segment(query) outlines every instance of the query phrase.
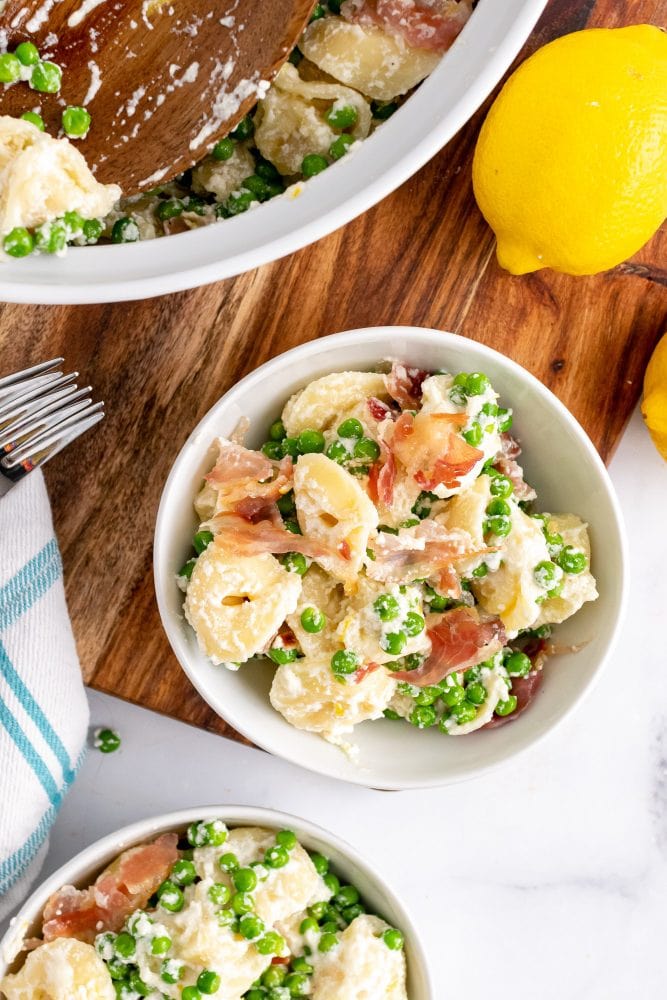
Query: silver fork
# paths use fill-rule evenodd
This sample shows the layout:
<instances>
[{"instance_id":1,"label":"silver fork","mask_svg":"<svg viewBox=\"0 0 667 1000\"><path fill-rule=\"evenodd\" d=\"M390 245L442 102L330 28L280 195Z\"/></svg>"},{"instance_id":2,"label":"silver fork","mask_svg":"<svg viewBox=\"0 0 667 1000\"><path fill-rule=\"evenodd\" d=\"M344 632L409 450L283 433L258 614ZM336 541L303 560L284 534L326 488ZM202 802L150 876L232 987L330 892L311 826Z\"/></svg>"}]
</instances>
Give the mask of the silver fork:
<instances>
[{"instance_id":1,"label":"silver fork","mask_svg":"<svg viewBox=\"0 0 667 1000\"><path fill-rule=\"evenodd\" d=\"M57 358L0 379L0 497L15 483L31 471L43 465L76 438L104 418L104 402L92 403L90 386L79 389L76 383L78 372L64 374L59 368L64 359Z\"/></svg>"}]
</instances>

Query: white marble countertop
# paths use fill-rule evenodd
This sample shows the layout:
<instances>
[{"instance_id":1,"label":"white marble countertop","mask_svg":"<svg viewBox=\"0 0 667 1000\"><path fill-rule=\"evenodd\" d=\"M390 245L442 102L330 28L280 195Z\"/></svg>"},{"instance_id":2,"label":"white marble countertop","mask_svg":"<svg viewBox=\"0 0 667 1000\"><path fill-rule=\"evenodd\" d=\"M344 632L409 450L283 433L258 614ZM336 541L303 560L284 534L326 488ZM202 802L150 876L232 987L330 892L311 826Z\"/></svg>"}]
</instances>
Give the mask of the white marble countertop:
<instances>
[{"instance_id":1,"label":"white marble countertop","mask_svg":"<svg viewBox=\"0 0 667 1000\"><path fill-rule=\"evenodd\" d=\"M667 664L661 636L667 611L665 506L667 473L636 413L610 469L627 519L631 559L631 604L619 646L594 692L573 716L531 753L476 781L440 789L399 793L376 792L321 778L274 758L107 697L91 694L93 725L111 725L122 734L122 750L106 757L92 750L53 830L45 875L100 836L138 818L185 806L216 802L267 805L300 814L346 838L372 859L405 901L422 931L439 999L489 1000L655 1000L666 995L665 934L667 919Z\"/></svg>"}]
</instances>

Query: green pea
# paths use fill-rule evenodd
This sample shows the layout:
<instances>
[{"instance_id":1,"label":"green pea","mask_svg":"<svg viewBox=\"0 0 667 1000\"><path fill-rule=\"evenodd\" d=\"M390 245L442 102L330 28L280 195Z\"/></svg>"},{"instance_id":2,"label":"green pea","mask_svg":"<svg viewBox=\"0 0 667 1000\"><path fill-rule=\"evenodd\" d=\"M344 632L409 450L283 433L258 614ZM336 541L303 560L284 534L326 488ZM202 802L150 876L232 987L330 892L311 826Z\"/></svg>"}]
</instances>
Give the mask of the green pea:
<instances>
[{"instance_id":1,"label":"green pea","mask_svg":"<svg viewBox=\"0 0 667 1000\"><path fill-rule=\"evenodd\" d=\"M172 942L170 938L166 936L157 936L151 940L151 955L159 955L164 954L169 951L172 945Z\"/></svg>"},{"instance_id":2,"label":"green pea","mask_svg":"<svg viewBox=\"0 0 667 1000\"><path fill-rule=\"evenodd\" d=\"M431 610L437 612L446 610L450 603L450 599L433 591L425 597Z\"/></svg>"},{"instance_id":3,"label":"green pea","mask_svg":"<svg viewBox=\"0 0 667 1000\"><path fill-rule=\"evenodd\" d=\"M490 382L486 375L474 371L467 376L466 385L466 391L468 396L476 396L483 395L490 387Z\"/></svg>"},{"instance_id":4,"label":"green pea","mask_svg":"<svg viewBox=\"0 0 667 1000\"><path fill-rule=\"evenodd\" d=\"M83 230L84 220L78 212L74 211L69 211L64 213L63 217L63 221L69 232L72 235L81 233Z\"/></svg>"},{"instance_id":5,"label":"green pea","mask_svg":"<svg viewBox=\"0 0 667 1000\"><path fill-rule=\"evenodd\" d=\"M227 852L220 856L218 863L221 869L227 873L230 874L239 869L240 865L238 858L233 852Z\"/></svg>"},{"instance_id":6,"label":"green pea","mask_svg":"<svg viewBox=\"0 0 667 1000\"><path fill-rule=\"evenodd\" d=\"M507 699L498 703L495 709L495 714L502 717L509 715L517 708L517 697L513 695L509 695Z\"/></svg>"},{"instance_id":7,"label":"green pea","mask_svg":"<svg viewBox=\"0 0 667 1000\"><path fill-rule=\"evenodd\" d=\"M121 745L121 739L118 733L114 730L108 728L104 728L96 731L94 744L96 749L98 749L103 753L111 753L116 751Z\"/></svg>"},{"instance_id":8,"label":"green pea","mask_svg":"<svg viewBox=\"0 0 667 1000\"><path fill-rule=\"evenodd\" d=\"M256 942L255 946L260 954L264 955L277 954L283 951L285 946L285 942L281 935L274 931L268 931L260 940Z\"/></svg>"},{"instance_id":9,"label":"green pea","mask_svg":"<svg viewBox=\"0 0 667 1000\"><path fill-rule=\"evenodd\" d=\"M239 926L239 931L242 937L248 940L252 940L259 939L264 932L265 926L262 920L254 914L248 913L242 917Z\"/></svg>"},{"instance_id":10,"label":"green pea","mask_svg":"<svg viewBox=\"0 0 667 1000\"><path fill-rule=\"evenodd\" d=\"M158 889L157 893L161 906L169 912L179 912L183 909L184 899L181 889L171 880L165 880Z\"/></svg>"},{"instance_id":11,"label":"green pea","mask_svg":"<svg viewBox=\"0 0 667 1000\"><path fill-rule=\"evenodd\" d=\"M312 917L306 917L301 923L299 929L300 934L304 935L310 931L315 931L319 929L319 924L316 918Z\"/></svg>"},{"instance_id":12,"label":"green pea","mask_svg":"<svg viewBox=\"0 0 667 1000\"><path fill-rule=\"evenodd\" d=\"M182 886L189 885L195 882L197 878L197 872L195 866L192 861L184 859L180 859L172 865L171 876L173 881Z\"/></svg>"},{"instance_id":13,"label":"green pea","mask_svg":"<svg viewBox=\"0 0 667 1000\"><path fill-rule=\"evenodd\" d=\"M199 975L197 979L197 986L201 993L207 995L213 994L217 992L221 984L221 977L215 972L211 970L204 970Z\"/></svg>"},{"instance_id":14,"label":"green pea","mask_svg":"<svg viewBox=\"0 0 667 1000\"><path fill-rule=\"evenodd\" d=\"M185 205L183 201L179 199L173 198L172 199L160 201L156 209L156 215L162 222L179 216L185 211Z\"/></svg>"},{"instance_id":15,"label":"green pea","mask_svg":"<svg viewBox=\"0 0 667 1000\"><path fill-rule=\"evenodd\" d=\"M402 624L403 631L410 637L416 636L422 633L425 628L425 619L419 614L415 612L409 612L406 616Z\"/></svg>"},{"instance_id":16,"label":"green pea","mask_svg":"<svg viewBox=\"0 0 667 1000\"><path fill-rule=\"evenodd\" d=\"M324 883L332 894L334 894L338 892L340 888L340 882L336 875L330 872L322 878Z\"/></svg>"},{"instance_id":17,"label":"green pea","mask_svg":"<svg viewBox=\"0 0 667 1000\"><path fill-rule=\"evenodd\" d=\"M460 407L466 406L467 402L467 397L464 386L459 384L454 384L448 394L451 402Z\"/></svg>"},{"instance_id":18,"label":"green pea","mask_svg":"<svg viewBox=\"0 0 667 1000\"><path fill-rule=\"evenodd\" d=\"M20 79L21 69L21 64L18 58L13 54L7 52L0 55L0 83L5 84L11 84L16 82Z\"/></svg>"},{"instance_id":19,"label":"green pea","mask_svg":"<svg viewBox=\"0 0 667 1000\"><path fill-rule=\"evenodd\" d=\"M45 61L41 61L34 64L31 75L30 82L30 86L32 89L42 93L56 93L60 90L62 79L62 72L61 68L52 62Z\"/></svg>"},{"instance_id":20,"label":"green pea","mask_svg":"<svg viewBox=\"0 0 667 1000\"><path fill-rule=\"evenodd\" d=\"M201 1000L202 995L199 989L195 986L187 986L183 988L181 996L181 1000Z\"/></svg>"},{"instance_id":21,"label":"green pea","mask_svg":"<svg viewBox=\"0 0 667 1000\"><path fill-rule=\"evenodd\" d=\"M466 700L452 708L452 716L457 724L461 725L472 721L476 718L477 712L476 706Z\"/></svg>"},{"instance_id":22,"label":"green pea","mask_svg":"<svg viewBox=\"0 0 667 1000\"><path fill-rule=\"evenodd\" d=\"M315 852L310 854L310 858L317 872L322 876L326 875L329 870L329 863L328 859L319 853Z\"/></svg>"},{"instance_id":23,"label":"green pea","mask_svg":"<svg viewBox=\"0 0 667 1000\"><path fill-rule=\"evenodd\" d=\"M353 454L355 458L376 461L380 455L380 447L377 442L369 438L361 438L355 445Z\"/></svg>"},{"instance_id":24,"label":"green pea","mask_svg":"<svg viewBox=\"0 0 667 1000\"><path fill-rule=\"evenodd\" d=\"M564 571L557 565L550 561L543 561L535 566L533 573L535 579L539 586L540 586L549 592L561 582Z\"/></svg>"},{"instance_id":25,"label":"green pea","mask_svg":"<svg viewBox=\"0 0 667 1000\"><path fill-rule=\"evenodd\" d=\"M325 445L325 439L323 434L319 431L311 429L306 429L299 434L297 440L299 452L302 454L315 453L320 453L324 451Z\"/></svg>"},{"instance_id":26,"label":"green pea","mask_svg":"<svg viewBox=\"0 0 667 1000\"><path fill-rule=\"evenodd\" d=\"M340 438L349 439L361 439L363 436L363 427L360 421L355 418L349 418L344 421L340 425L337 432Z\"/></svg>"},{"instance_id":27,"label":"green pea","mask_svg":"<svg viewBox=\"0 0 667 1000\"><path fill-rule=\"evenodd\" d=\"M118 244L135 242L139 240L140 234L137 224L133 218L129 217L123 217L115 222L112 228L111 238L112 242Z\"/></svg>"},{"instance_id":28,"label":"green pea","mask_svg":"<svg viewBox=\"0 0 667 1000\"><path fill-rule=\"evenodd\" d=\"M517 651L510 654L504 661L504 665L507 672L511 677L517 676L524 677L528 675L532 669L532 664L530 659L525 653Z\"/></svg>"},{"instance_id":29,"label":"green pea","mask_svg":"<svg viewBox=\"0 0 667 1000\"><path fill-rule=\"evenodd\" d=\"M463 678L466 684L478 681L481 679L481 670L479 666L467 668L463 675Z\"/></svg>"},{"instance_id":30,"label":"green pea","mask_svg":"<svg viewBox=\"0 0 667 1000\"><path fill-rule=\"evenodd\" d=\"M513 421L512 410L504 408L498 408L498 428L501 433L507 432L511 429Z\"/></svg>"},{"instance_id":31,"label":"green pea","mask_svg":"<svg viewBox=\"0 0 667 1000\"><path fill-rule=\"evenodd\" d=\"M269 196L269 187L266 181L257 175L251 175L244 179L241 186L255 195L256 199L260 201L265 201Z\"/></svg>"},{"instance_id":32,"label":"green pea","mask_svg":"<svg viewBox=\"0 0 667 1000\"><path fill-rule=\"evenodd\" d=\"M245 141L249 139L254 135L255 127L253 119L249 116L245 116L230 134L232 138L241 141Z\"/></svg>"},{"instance_id":33,"label":"green pea","mask_svg":"<svg viewBox=\"0 0 667 1000\"><path fill-rule=\"evenodd\" d=\"M235 145L234 140L228 137L225 137L217 142L212 149L212 155L215 160L221 162L227 161L233 156L235 149Z\"/></svg>"},{"instance_id":34,"label":"green pea","mask_svg":"<svg viewBox=\"0 0 667 1000\"><path fill-rule=\"evenodd\" d=\"M62 124L63 130L68 137L73 138L85 138L90 128L91 122L91 115L84 107L68 106L62 113Z\"/></svg>"},{"instance_id":35,"label":"green pea","mask_svg":"<svg viewBox=\"0 0 667 1000\"><path fill-rule=\"evenodd\" d=\"M474 447L478 447L481 443L483 438L483 430L479 423L474 422L468 430L463 432L463 437L467 443Z\"/></svg>"},{"instance_id":36,"label":"green pea","mask_svg":"<svg viewBox=\"0 0 667 1000\"><path fill-rule=\"evenodd\" d=\"M389 949L396 951L401 950L404 946L404 937L400 930L394 928L390 928L385 930L382 936L382 940Z\"/></svg>"},{"instance_id":37,"label":"green pea","mask_svg":"<svg viewBox=\"0 0 667 1000\"><path fill-rule=\"evenodd\" d=\"M276 964L268 968L262 975L261 979L262 985L269 987L274 987L281 986L287 975L287 969L282 965Z\"/></svg>"},{"instance_id":38,"label":"green pea","mask_svg":"<svg viewBox=\"0 0 667 1000\"><path fill-rule=\"evenodd\" d=\"M492 495L502 498L507 498L513 493L514 489L511 479L501 474L492 478L490 485L490 491Z\"/></svg>"},{"instance_id":39,"label":"green pea","mask_svg":"<svg viewBox=\"0 0 667 1000\"><path fill-rule=\"evenodd\" d=\"M433 705L433 704L442 693L441 689L438 686L431 685L420 688L414 699L416 705L427 706Z\"/></svg>"},{"instance_id":40,"label":"green pea","mask_svg":"<svg viewBox=\"0 0 667 1000\"><path fill-rule=\"evenodd\" d=\"M26 121L32 124L42 132L45 132L45 124L42 116L37 113L30 111L21 114L21 119Z\"/></svg>"},{"instance_id":41,"label":"green pea","mask_svg":"<svg viewBox=\"0 0 667 1000\"><path fill-rule=\"evenodd\" d=\"M228 886L222 883L214 883L208 890L208 897L214 905L223 906L228 903L231 897L231 892Z\"/></svg>"},{"instance_id":42,"label":"green pea","mask_svg":"<svg viewBox=\"0 0 667 1000\"><path fill-rule=\"evenodd\" d=\"M294 832L287 829L279 831L276 835L276 843L289 851L293 850L297 845L297 838Z\"/></svg>"},{"instance_id":43,"label":"green pea","mask_svg":"<svg viewBox=\"0 0 667 1000\"><path fill-rule=\"evenodd\" d=\"M231 899L231 907L233 911L238 917L249 913L254 910L254 900L251 894L247 892L236 892Z\"/></svg>"},{"instance_id":44,"label":"green pea","mask_svg":"<svg viewBox=\"0 0 667 1000\"><path fill-rule=\"evenodd\" d=\"M314 21L320 19L326 15L326 10L323 4L317 3L313 9L310 18L309 23Z\"/></svg>"},{"instance_id":45,"label":"green pea","mask_svg":"<svg viewBox=\"0 0 667 1000\"><path fill-rule=\"evenodd\" d=\"M340 907L345 907L353 905L359 902L360 896L359 892L353 885L345 885L340 887L335 896L334 902Z\"/></svg>"},{"instance_id":46,"label":"green pea","mask_svg":"<svg viewBox=\"0 0 667 1000\"><path fill-rule=\"evenodd\" d=\"M16 48L14 54L22 65L27 66L32 66L37 64L40 58L37 46L30 42L21 42Z\"/></svg>"},{"instance_id":47,"label":"green pea","mask_svg":"<svg viewBox=\"0 0 667 1000\"><path fill-rule=\"evenodd\" d=\"M183 963L174 959L167 959L162 963L161 970L161 977L163 981L172 984L177 983L183 975Z\"/></svg>"},{"instance_id":48,"label":"green pea","mask_svg":"<svg viewBox=\"0 0 667 1000\"><path fill-rule=\"evenodd\" d=\"M281 457L284 457L289 454L295 460L299 454L298 446L298 442L296 438L292 438L288 436L281 443Z\"/></svg>"},{"instance_id":49,"label":"green pea","mask_svg":"<svg viewBox=\"0 0 667 1000\"><path fill-rule=\"evenodd\" d=\"M195 533L193 540L193 546L198 555L202 554L214 540L213 533L205 529Z\"/></svg>"},{"instance_id":50,"label":"green pea","mask_svg":"<svg viewBox=\"0 0 667 1000\"><path fill-rule=\"evenodd\" d=\"M466 693L466 698L474 705L481 705L486 700L487 694L485 686L480 682L475 682L467 686Z\"/></svg>"},{"instance_id":51,"label":"green pea","mask_svg":"<svg viewBox=\"0 0 667 1000\"><path fill-rule=\"evenodd\" d=\"M222 820L214 820L207 822L200 822L191 824L187 832L187 837L190 844L195 847L208 846L220 846L226 841L228 834L227 828Z\"/></svg>"},{"instance_id":52,"label":"green pea","mask_svg":"<svg viewBox=\"0 0 667 1000\"><path fill-rule=\"evenodd\" d=\"M496 516L509 517L511 513L510 505L503 499L495 499L488 504L486 508L486 512L489 516L494 517Z\"/></svg>"},{"instance_id":53,"label":"green pea","mask_svg":"<svg viewBox=\"0 0 667 1000\"><path fill-rule=\"evenodd\" d=\"M130 989L141 996L148 996L151 994L152 990L141 978L138 970L132 970L130 974L129 981Z\"/></svg>"},{"instance_id":54,"label":"green pea","mask_svg":"<svg viewBox=\"0 0 667 1000\"><path fill-rule=\"evenodd\" d=\"M323 953L328 953L337 947L339 943L339 940L336 933L330 932L326 932L321 935L318 945L318 950Z\"/></svg>"},{"instance_id":55,"label":"green pea","mask_svg":"<svg viewBox=\"0 0 667 1000\"><path fill-rule=\"evenodd\" d=\"M404 521L400 522L399 528L408 528L412 527L417 526L420 522L419 518L409 518Z\"/></svg>"},{"instance_id":56,"label":"green pea","mask_svg":"<svg viewBox=\"0 0 667 1000\"><path fill-rule=\"evenodd\" d=\"M262 989L251 988L244 996L244 1000L266 1000L266 992Z\"/></svg>"},{"instance_id":57,"label":"green pea","mask_svg":"<svg viewBox=\"0 0 667 1000\"><path fill-rule=\"evenodd\" d=\"M462 685L455 684L446 688L445 688L441 695L442 700L448 708L453 708L463 702L465 698L465 690Z\"/></svg>"},{"instance_id":58,"label":"green pea","mask_svg":"<svg viewBox=\"0 0 667 1000\"><path fill-rule=\"evenodd\" d=\"M241 892L250 892L256 888L258 880L255 871L249 867L243 867L234 871L232 875L232 880L236 889Z\"/></svg>"},{"instance_id":59,"label":"green pea","mask_svg":"<svg viewBox=\"0 0 667 1000\"><path fill-rule=\"evenodd\" d=\"M371 106L373 117L379 120L384 121L391 117L398 109L398 104L395 102L383 102L373 101Z\"/></svg>"},{"instance_id":60,"label":"green pea","mask_svg":"<svg viewBox=\"0 0 667 1000\"><path fill-rule=\"evenodd\" d=\"M341 159L348 151L350 147L355 141L354 137L347 133L343 133L336 138L331 144L329 148L329 156L335 161Z\"/></svg>"},{"instance_id":61,"label":"green pea","mask_svg":"<svg viewBox=\"0 0 667 1000\"><path fill-rule=\"evenodd\" d=\"M232 909L227 908L219 910L216 916L219 927L231 927L235 925L237 918Z\"/></svg>"},{"instance_id":62,"label":"green pea","mask_svg":"<svg viewBox=\"0 0 667 1000\"><path fill-rule=\"evenodd\" d=\"M338 676L345 676L353 673L359 668L359 656L352 650L343 649L335 652L331 659L331 668L334 674Z\"/></svg>"},{"instance_id":63,"label":"green pea","mask_svg":"<svg viewBox=\"0 0 667 1000\"><path fill-rule=\"evenodd\" d=\"M121 957L127 959L134 955L136 950L136 940L134 936L127 932L121 932L116 938L114 946L117 954Z\"/></svg>"},{"instance_id":64,"label":"green pea","mask_svg":"<svg viewBox=\"0 0 667 1000\"><path fill-rule=\"evenodd\" d=\"M302 175L306 178L310 178L324 171L329 165L325 157L319 154L309 154L302 160L301 171Z\"/></svg>"},{"instance_id":65,"label":"green pea","mask_svg":"<svg viewBox=\"0 0 667 1000\"><path fill-rule=\"evenodd\" d=\"M342 130L352 127L358 122L358 111L353 105L340 105L337 101L325 115L326 121L332 128Z\"/></svg>"},{"instance_id":66,"label":"green pea","mask_svg":"<svg viewBox=\"0 0 667 1000\"><path fill-rule=\"evenodd\" d=\"M97 242L101 236L104 230L104 225L102 221L98 219L90 219L88 220L84 220L83 227L83 236L89 244Z\"/></svg>"},{"instance_id":67,"label":"green pea","mask_svg":"<svg viewBox=\"0 0 667 1000\"><path fill-rule=\"evenodd\" d=\"M282 665L296 660L298 656L298 651L294 648L272 647L274 648L269 649L267 654L271 660L277 664Z\"/></svg>"},{"instance_id":68,"label":"green pea","mask_svg":"<svg viewBox=\"0 0 667 1000\"><path fill-rule=\"evenodd\" d=\"M482 407L480 412L484 415L493 417L497 416L499 408L498 408L497 404L490 402L486 402Z\"/></svg>"},{"instance_id":69,"label":"green pea","mask_svg":"<svg viewBox=\"0 0 667 1000\"><path fill-rule=\"evenodd\" d=\"M350 454L342 441L338 440L331 443L326 450L326 456L339 464L343 464L350 458Z\"/></svg>"},{"instance_id":70,"label":"green pea","mask_svg":"<svg viewBox=\"0 0 667 1000\"><path fill-rule=\"evenodd\" d=\"M229 217L241 214L247 211L256 199L252 192L248 191L240 191L238 192L233 192L224 203L224 208Z\"/></svg>"},{"instance_id":71,"label":"green pea","mask_svg":"<svg viewBox=\"0 0 667 1000\"><path fill-rule=\"evenodd\" d=\"M308 564L304 555L296 552L286 553L282 560L282 565L290 572L294 572L301 576L305 575L308 569Z\"/></svg>"},{"instance_id":72,"label":"green pea","mask_svg":"<svg viewBox=\"0 0 667 1000\"><path fill-rule=\"evenodd\" d=\"M289 990L290 996L306 996L310 991L310 984L308 976L297 973L290 973L286 978L283 985Z\"/></svg>"},{"instance_id":73,"label":"green pea","mask_svg":"<svg viewBox=\"0 0 667 1000\"><path fill-rule=\"evenodd\" d=\"M289 491L289 492L280 497L276 502L279 512L284 516L293 515L296 510L295 500L293 491Z\"/></svg>"},{"instance_id":74,"label":"green pea","mask_svg":"<svg viewBox=\"0 0 667 1000\"><path fill-rule=\"evenodd\" d=\"M480 565L473 570L471 575L476 579L480 579L486 577L489 571L488 566L484 561Z\"/></svg>"},{"instance_id":75,"label":"green pea","mask_svg":"<svg viewBox=\"0 0 667 1000\"><path fill-rule=\"evenodd\" d=\"M365 912L364 906L360 903L356 903L351 906L346 907L342 910L342 914L348 924Z\"/></svg>"},{"instance_id":76,"label":"green pea","mask_svg":"<svg viewBox=\"0 0 667 1000\"><path fill-rule=\"evenodd\" d=\"M300 618L301 624L305 631L311 634L316 634L322 631L326 625L326 618L324 614L316 608L311 606L306 608L301 614Z\"/></svg>"},{"instance_id":77,"label":"green pea","mask_svg":"<svg viewBox=\"0 0 667 1000\"><path fill-rule=\"evenodd\" d=\"M556 560L559 566L565 573L572 574L578 574L584 571L587 566L587 559L585 553L575 550L571 545L565 545L557 557Z\"/></svg>"},{"instance_id":78,"label":"green pea","mask_svg":"<svg viewBox=\"0 0 667 1000\"><path fill-rule=\"evenodd\" d=\"M400 655L406 645L407 639L406 633L402 630L396 632L388 633L383 635L380 641L380 645L383 650L391 655L396 656Z\"/></svg>"},{"instance_id":79,"label":"green pea","mask_svg":"<svg viewBox=\"0 0 667 1000\"><path fill-rule=\"evenodd\" d=\"M413 710L409 718L411 724L420 729L431 727L436 723L437 719L435 709L429 705L417 705Z\"/></svg>"},{"instance_id":80,"label":"green pea","mask_svg":"<svg viewBox=\"0 0 667 1000\"><path fill-rule=\"evenodd\" d=\"M373 604L373 610L382 621L388 621L392 620L398 616L400 612L400 607L398 601L393 595L387 594L381 594L375 600Z\"/></svg>"},{"instance_id":81,"label":"green pea","mask_svg":"<svg viewBox=\"0 0 667 1000\"><path fill-rule=\"evenodd\" d=\"M111 977L113 981L123 981L127 978L128 967L126 962L113 959L114 960L106 960L105 963ZM113 985L116 986L116 982Z\"/></svg>"},{"instance_id":82,"label":"green pea","mask_svg":"<svg viewBox=\"0 0 667 1000\"><path fill-rule=\"evenodd\" d=\"M484 523L484 532L499 537L505 537L511 532L511 521L508 517L502 516L494 516L487 519Z\"/></svg>"},{"instance_id":83,"label":"green pea","mask_svg":"<svg viewBox=\"0 0 667 1000\"><path fill-rule=\"evenodd\" d=\"M273 441L281 441L285 439L286 435L286 430L282 420L278 419L272 423L269 429L269 438Z\"/></svg>"},{"instance_id":84,"label":"green pea","mask_svg":"<svg viewBox=\"0 0 667 1000\"><path fill-rule=\"evenodd\" d=\"M270 459L278 461L283 457L282 445L281 442L273 441L267 441L261 446L261 450L264 455Z\"/></svg>"},{"instance_id":85,"label":"green pea","mask_svg":"<svg viewBox=\"0 0 667 1000\"><path fill-rule=\"evenodd\" d=\"M277 844L265 850L264 858L264 862L269 868L278 869L283 867L289 863L289 853L286 848Z\"/></svg>"},{"instance_id":86,"label":"green pea","mask_svg":"<svg viewBox=\"0 0 667 1000\"><path fill-rule=\"evenodd\" d=\"M281 176L276 166L266 159L261 158L256 162L255 173L268 182L277 182L281 181Z\"/></svg>"}]
</instances>

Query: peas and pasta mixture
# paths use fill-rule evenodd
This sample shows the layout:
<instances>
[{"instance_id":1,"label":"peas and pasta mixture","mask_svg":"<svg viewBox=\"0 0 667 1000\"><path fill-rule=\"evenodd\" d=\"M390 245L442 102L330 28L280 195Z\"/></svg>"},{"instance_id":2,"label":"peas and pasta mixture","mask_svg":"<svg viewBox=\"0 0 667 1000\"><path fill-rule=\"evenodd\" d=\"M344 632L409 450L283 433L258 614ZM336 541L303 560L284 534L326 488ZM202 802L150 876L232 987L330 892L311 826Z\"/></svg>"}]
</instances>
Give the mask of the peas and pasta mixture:
<instances>
[{"instance_id":1,"label":"peas and pasta mixture","mask_svg":"<svg viewBox=\"0 0 667 1000\"><path fill-rule=\"evenodd\" d=\"M591 570L588 528L576 514L539 512L535 490L524 479L518 442L511 435L513 411L500 405L489 379L482 373L427 372L395 361L388 372L335 372L314 381L290 398L257 451L243 445L247 427L216 443L218 457L194 503L200 526L194 537L194 551L177 578L185 594L184 611L205 656L234 671L253 657L262 657L275 668L270 695L272 705L290 724L348 748L345 738L361 721L386 719L455 737L515 720L538 693L546 658L556 650L549 640L552 628L598 597Z\"/></svg>"},{"instance_id":2,"label":"peas and pasta mixture","mask_svg":"<svg viewBox=\"0 0 667 1000\"><path fill-rule=\"evenodd\" d=\"M58 212L38 188L26 210L0 219L3 253L16 258L38 253L62 254L68 244L89 245L101 240L122 244L181 232L235 216L286 192L296 198L301 184L341 159L393 114L410 93L431 73L472 15L472 0L332 0L317 4L296 49L274 79L266 95L229 136L217 142L204 160L174 181L132 199L120 199L120 188L97 184L73 143L86 137L94 123L85 107L63 109L61 141L44 135L44 123L37 110L25 113L22 121L4 117L6 137L0 128L0 149L57 143L71 150L66 177L76 176L76 184L57 196ZM0 53L0 84L27 83L35 92L58 93L63 73L30 43L21 43L14 52ZM58 188L64 172L52 157L43 156L42 187L51 191Z\"/></svg>"},{"instance_id":3,"label":"peas and pasta mixture","mask_svg":"<svg viewBox=\"0 0 667 1000\"><path fill-rule=\"evenodd\" d=\"M124 852L85 890L65 885L50 898L44 910L40 939L31 939L23 967L0 982L0 995L7 1000L93 998L97 1000L200 1000L210 995L219 1000L284 1000L305 996L320 1000L408 1000L403 933L368 911L356 886L340 882L323 855L305 851L293 831L246 827L229 828L219 819L192 823L184 836L171 832Z\"/></svg>"}]
</instances>

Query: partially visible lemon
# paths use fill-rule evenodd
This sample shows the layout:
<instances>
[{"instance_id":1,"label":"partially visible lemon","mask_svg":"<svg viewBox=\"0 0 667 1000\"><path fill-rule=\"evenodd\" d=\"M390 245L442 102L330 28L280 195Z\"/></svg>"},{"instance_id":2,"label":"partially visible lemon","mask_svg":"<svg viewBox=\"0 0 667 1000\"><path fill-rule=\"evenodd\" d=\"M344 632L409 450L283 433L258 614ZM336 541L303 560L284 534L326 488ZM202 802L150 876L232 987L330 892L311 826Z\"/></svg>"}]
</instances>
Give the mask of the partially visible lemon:
<instances>
[{"instance_id":1,"label":"partially visible lemon","mask_svg":"<svg viewBox=\"0 0 667 1000\"><path fill-rule=\"evenodd\" d=\"M513 73L492 107L480 133L473 164L474 191L482 213L496 233L499 264L515 275L549 267L572 275L590 274L611 268L634 254L652 236L667 215L667 32L645 24L622 28L586 30L566 35L540 49Z\"/></svg>"},{"instance_id":2,"label":"partially visible lemon","mask_svg":"<svg viewBox=\"0 0 667 1000\"><path fill-rule=\"evenodd\" d=\"M644 380L644 396L641 407L642 412L647 426L655 444L662 457L667 461L667 334L665 334L658 344L647 367Z\"/></svg>"}]
</instances>

